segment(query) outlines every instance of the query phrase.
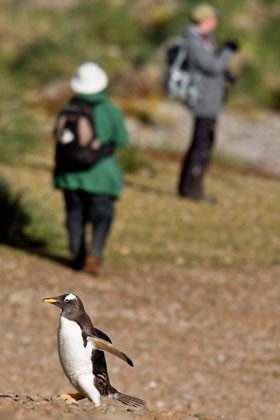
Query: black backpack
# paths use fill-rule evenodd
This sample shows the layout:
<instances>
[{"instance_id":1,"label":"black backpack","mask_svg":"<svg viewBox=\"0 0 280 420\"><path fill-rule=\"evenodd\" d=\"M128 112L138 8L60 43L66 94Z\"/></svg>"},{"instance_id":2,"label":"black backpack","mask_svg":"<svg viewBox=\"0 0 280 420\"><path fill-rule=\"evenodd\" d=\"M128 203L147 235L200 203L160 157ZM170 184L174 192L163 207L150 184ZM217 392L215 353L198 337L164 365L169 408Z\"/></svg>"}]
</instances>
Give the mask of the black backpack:
<instances>
[{"instance_id":1,"label":"black backpack","mask_svg":"<svg viewBox=\"0 0 280 420\"><path fill-rule=\"evenodd\" d=\"M164 87L167 92L170 99L178 99L182 101L191 108L197 105L201 97L202 87L202 80L200 72L195 71L189 67L188 58L188 46L185 38L180 38L166 50L166 63L167 67L164 73L164 79L163 83Z\"/></svg>"},{"instance_id":2,"label":"black backpack","mask_svg":"<svg viewBox=\"0 0 280 420\"><path fill-rule=\"evenodd\" d=\"M83 101L74 98L67 107L60 112L57 118L54 130L54 135L56 143L55 156L55 174L78 171L87 170L95 164L102 158L113 154L115 148L113 142L103 145L98 142L96 132L92 115L93 109L96 104Z\"/></svg>"}]
</instances>

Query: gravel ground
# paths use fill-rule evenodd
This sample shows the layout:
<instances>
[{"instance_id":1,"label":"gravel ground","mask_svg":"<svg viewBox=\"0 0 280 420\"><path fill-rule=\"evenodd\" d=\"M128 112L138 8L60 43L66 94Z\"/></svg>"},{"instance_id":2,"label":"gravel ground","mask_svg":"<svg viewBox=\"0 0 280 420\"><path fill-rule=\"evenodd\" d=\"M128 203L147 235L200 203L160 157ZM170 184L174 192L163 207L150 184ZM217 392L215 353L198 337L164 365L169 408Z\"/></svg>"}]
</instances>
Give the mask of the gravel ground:
<instances>
[{"instance_id":1,"label":"gravel ground","mask_svg":"<svg viewBox=\"0 0 280 420\"><path fill-rule=\"evenodd\" d=\"M141 418L147 420L166 420L172 417L177 420L252 419L279 420L280 363L279 302L280 291L279 280L279 268L252 270L248 269L186 269L172 265L143 266L132 270L112 270L105 267L101 276L95 279L85 274L78 274L53 261L11 250L2 246L0 250L0 262L1 288L0 303L2 308L0 328L1 338L0 415L2 419L68 418L85 419L93 412L96 419L108 418L114 420L129 418ZM41 303L41 298L74 291L82 298L86 309L96 326L108 334L115 345L127 353L135 363L133 370L111 354L107 358L112 385L121 391L148 400L147 410L140 412L130 412L105 398L102 407L94 412L91 404L86 400L70 406L57 398L60 393L74 392L61 370L56 348L56 331L59 315L58 308Z\"/></svg>"}]
</instances>

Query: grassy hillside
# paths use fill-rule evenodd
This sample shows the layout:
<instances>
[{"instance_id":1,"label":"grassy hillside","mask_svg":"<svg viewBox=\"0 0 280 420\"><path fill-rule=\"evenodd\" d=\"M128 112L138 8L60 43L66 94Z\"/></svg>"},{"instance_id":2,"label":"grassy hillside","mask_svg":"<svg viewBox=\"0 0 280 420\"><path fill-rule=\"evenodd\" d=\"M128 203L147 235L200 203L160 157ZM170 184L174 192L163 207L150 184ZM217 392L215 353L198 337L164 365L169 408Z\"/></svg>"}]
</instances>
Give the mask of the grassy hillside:
<instances>
[{"instance_id":1,"label":"grassy hillside","mask_svg":"<svg viewBox=\"0 0 280 420\"><path fill-rule=\"evenodd\" d=\"M243 171L235 171L217 166L211 168L206 185L208 192L219 200L216 205L198 203L177 198L174 193L179 166L177 162L157 161L154 164L158 174L150 179L144 174L127 174L126 179L128 184L124 191L123 197L117 205L117 218L108 244L106 265L114 267L127 267L166 262L185 267L271 267L280 263L279 256L280 243L279 228L279 181L266 179ZM24 188L25 194L22 201L31 217L31 221L24 231L33 241L44 241L46 245L45 252L67 257L67 238L64 226L64 211L61 193L52 189L51 181L50 160L47 166L42 164L42 158L31 160L28 165L15 167L5 166L3 171L14 187L13 192Z\"/></svg>"},{"instance_id":2,"label":"grassy hillside","mask_svg":"<svg viewBox=\"0 0 280 420\"><path fill-rule=\"evenodd\" d=\"M118 79L123 71L137 71L140 66L150 67L154 65L159 72L162 65L164 44L170 37L180 34L188 18L189 11L196 1L170 0L158 1L139 0L135 2L124 0L115 1L109 0L81 1L65 10L53 7L37 7L31 2L17 1L7 1L1 15L1 24L4 41L0 57L2 71L11 75L13 82L18 82L18 87L24 83L24 88L39 86L52 81L58 77L69 78L78 64L85 60L96 60L106 67L112 77ZM241 42L243 71L242 78L242 90L258 102L272 106L277 105L277 91L279 95L279 70L280 61L278 51L280 7L279 0L237 0L233 3L229 0L213 0L213 4L220 8L223 13L218 35L221 41L229 37L237 39ZM130 87L122 86L123 91L130 92Z\"/></svg>"},{"instance_id":3,"label":"grassy hillside","mask_svg":"<svg viewBox=\"0 0 280 420\"><path fill-rule=\"evenodd\" d=\"M50 156L49 137L54 116L64 99L70 94L68 82L78 65L85 60L95 60L108 70L111 82L110 92L126 103L125 112L129 113L129 107L139 103L139 97L152 97L150 108L154 106L153 99L162 95L161 78L164 67L164 54L166 43L173 37L181 33L195 0L138 0L134 2L127 0L91 0L64 2L43 0L5 0L1 6L0 20L2 40L0 55L0 127L1 131L0 146L0 162L18 165L21 170L26 157L29 162L41 152L42 160L36 165L45 167L45 156ZM278 109L280 105L279 97L280 75L280 56L277 52L280 33L279 18L280 0L250 0L245 1L213 0L214 4L223 11L218 37L221 42L229 37L237 39L242 47L238 62L239 80L231 95L231 104L241 106L265 106ZM136 167L146 166L151 174L155 171L136 150L131 150L128 155L122 155L122 165L131 171L131 161ZM33 213L37 221L33 226L32 236L52 235L52 230L47 228L45 232L36 232L47 213L42 216L41 208L50 197L43 195L34 207L39 206L38 212ZM140 104L137 113L140 120L147 117L147 108L143 111ZM56 226L53 231L54 241L60 243L63 235L56 235ZM156 245L151 254L162 255ZM17 183L30 176L23 173ZM145 125L153 122L145 119ZM193 236L193 232L188 228L187 232ZM189 260L190 255L181 258Z\"/></svg>"},{"instance_id":4,"label":"grassy hillside","mask_svg":"<svg viewBox=\"0 0 280 420\"><path fill-rule=\"evenodd\" d=\"M10 161L21 161L24 151L32 152L61 103L69 92L66 85L78 65L85 60L97 61L108 70L111 81L111 93L120 96L161 95L161 80L164 67L164 53L166 43L173 37L181 33L187 20L190 9L197 1L173 0L139 0L135 2L128 0L117 0L74 1L70 2L7 0L1 6L0 22L1 26L2 46L0 53L0 87L1 91L0 108L0 126L2 134L0 142L0 152L1 160ZM222 41L228 38L236 38L243 47L235 65L239 73L239 79L230 96L231 102L239 107L254 106L264 106L278 109L280 105L280 78L279 74L280 60L278 44L280 33L279 17L280 5L279 0L250 0L245 1L213 0L213 3L223 11L218 37ZM48 107L44 99L50 91L56 102ZM33 100L39 96L42 102Z\"/></svg>"}]
</instances>

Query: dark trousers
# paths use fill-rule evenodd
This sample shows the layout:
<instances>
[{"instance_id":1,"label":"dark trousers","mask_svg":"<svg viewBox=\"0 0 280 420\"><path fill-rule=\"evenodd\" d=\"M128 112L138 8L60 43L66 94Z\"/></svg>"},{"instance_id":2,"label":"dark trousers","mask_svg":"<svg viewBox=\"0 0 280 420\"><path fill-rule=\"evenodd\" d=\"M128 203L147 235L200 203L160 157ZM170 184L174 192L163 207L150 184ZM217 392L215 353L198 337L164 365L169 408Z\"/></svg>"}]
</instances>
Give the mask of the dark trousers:
<instances>
[{"instance_id":1,"label":"dark trousers","mask_svg":"<svg viewBox=\"0 0 280 420\"><path fill-rule=\"evenodd\" d=\"M66 225L69 235L69 248L78 264L82 265L84 261L86 253L85 234L85 226L88 221L92 223L93 229L93 234L90 246L89 253L94 255L101 261L105 244L107 239L114 216L114 198L109 195L97 195L91 194L81 191L76 191L64 190L64 194L66 213Z\"/></svg>"},{"instance_id":2,"label":"dark trousers","mask_svg":"<svg viewBox=\"0 0 280 420\"><path fill-rule=\"evenodd\" d=\"M216 118L196 117L194 121L194 127L192 141L190 146L185 156L182 167L178 185L178 195L183 196L201 197L204 193L203 188L203 178L210 159L211 151L214 145Z\"/></svg>"}]
</instances>

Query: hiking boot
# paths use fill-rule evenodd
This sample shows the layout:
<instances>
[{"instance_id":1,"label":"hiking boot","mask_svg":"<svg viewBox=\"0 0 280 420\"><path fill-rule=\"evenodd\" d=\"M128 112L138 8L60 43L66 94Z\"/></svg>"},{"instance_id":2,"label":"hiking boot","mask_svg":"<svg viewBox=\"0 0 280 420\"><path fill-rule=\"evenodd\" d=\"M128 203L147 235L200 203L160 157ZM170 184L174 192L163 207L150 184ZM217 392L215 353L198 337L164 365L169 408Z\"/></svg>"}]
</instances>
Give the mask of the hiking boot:
<instances>
[{"instance_id":1,"label":"hiking boot","mask_svg":"<svg viewBox=\"0 0 280 420\"><path fill-rule=\"evenodd\" d=\"M71 268L75 271L79 271L83 269L85 258L84 256L80 256L72 259L70 263Z\"/></svg>"},{"instance_id":2,"label":"hiking boot","mask_svg":"<svg viewBox=\"0 0 280 420\"><path fill-rule=\"evenodd\" d=\"M87 256L85 260L84 269L84 270L86 273L94 275L98 275L100 272L100 264L98 259L95 255L91 254L90 254L88 255Z\"/></svg>"}]
</instances>

